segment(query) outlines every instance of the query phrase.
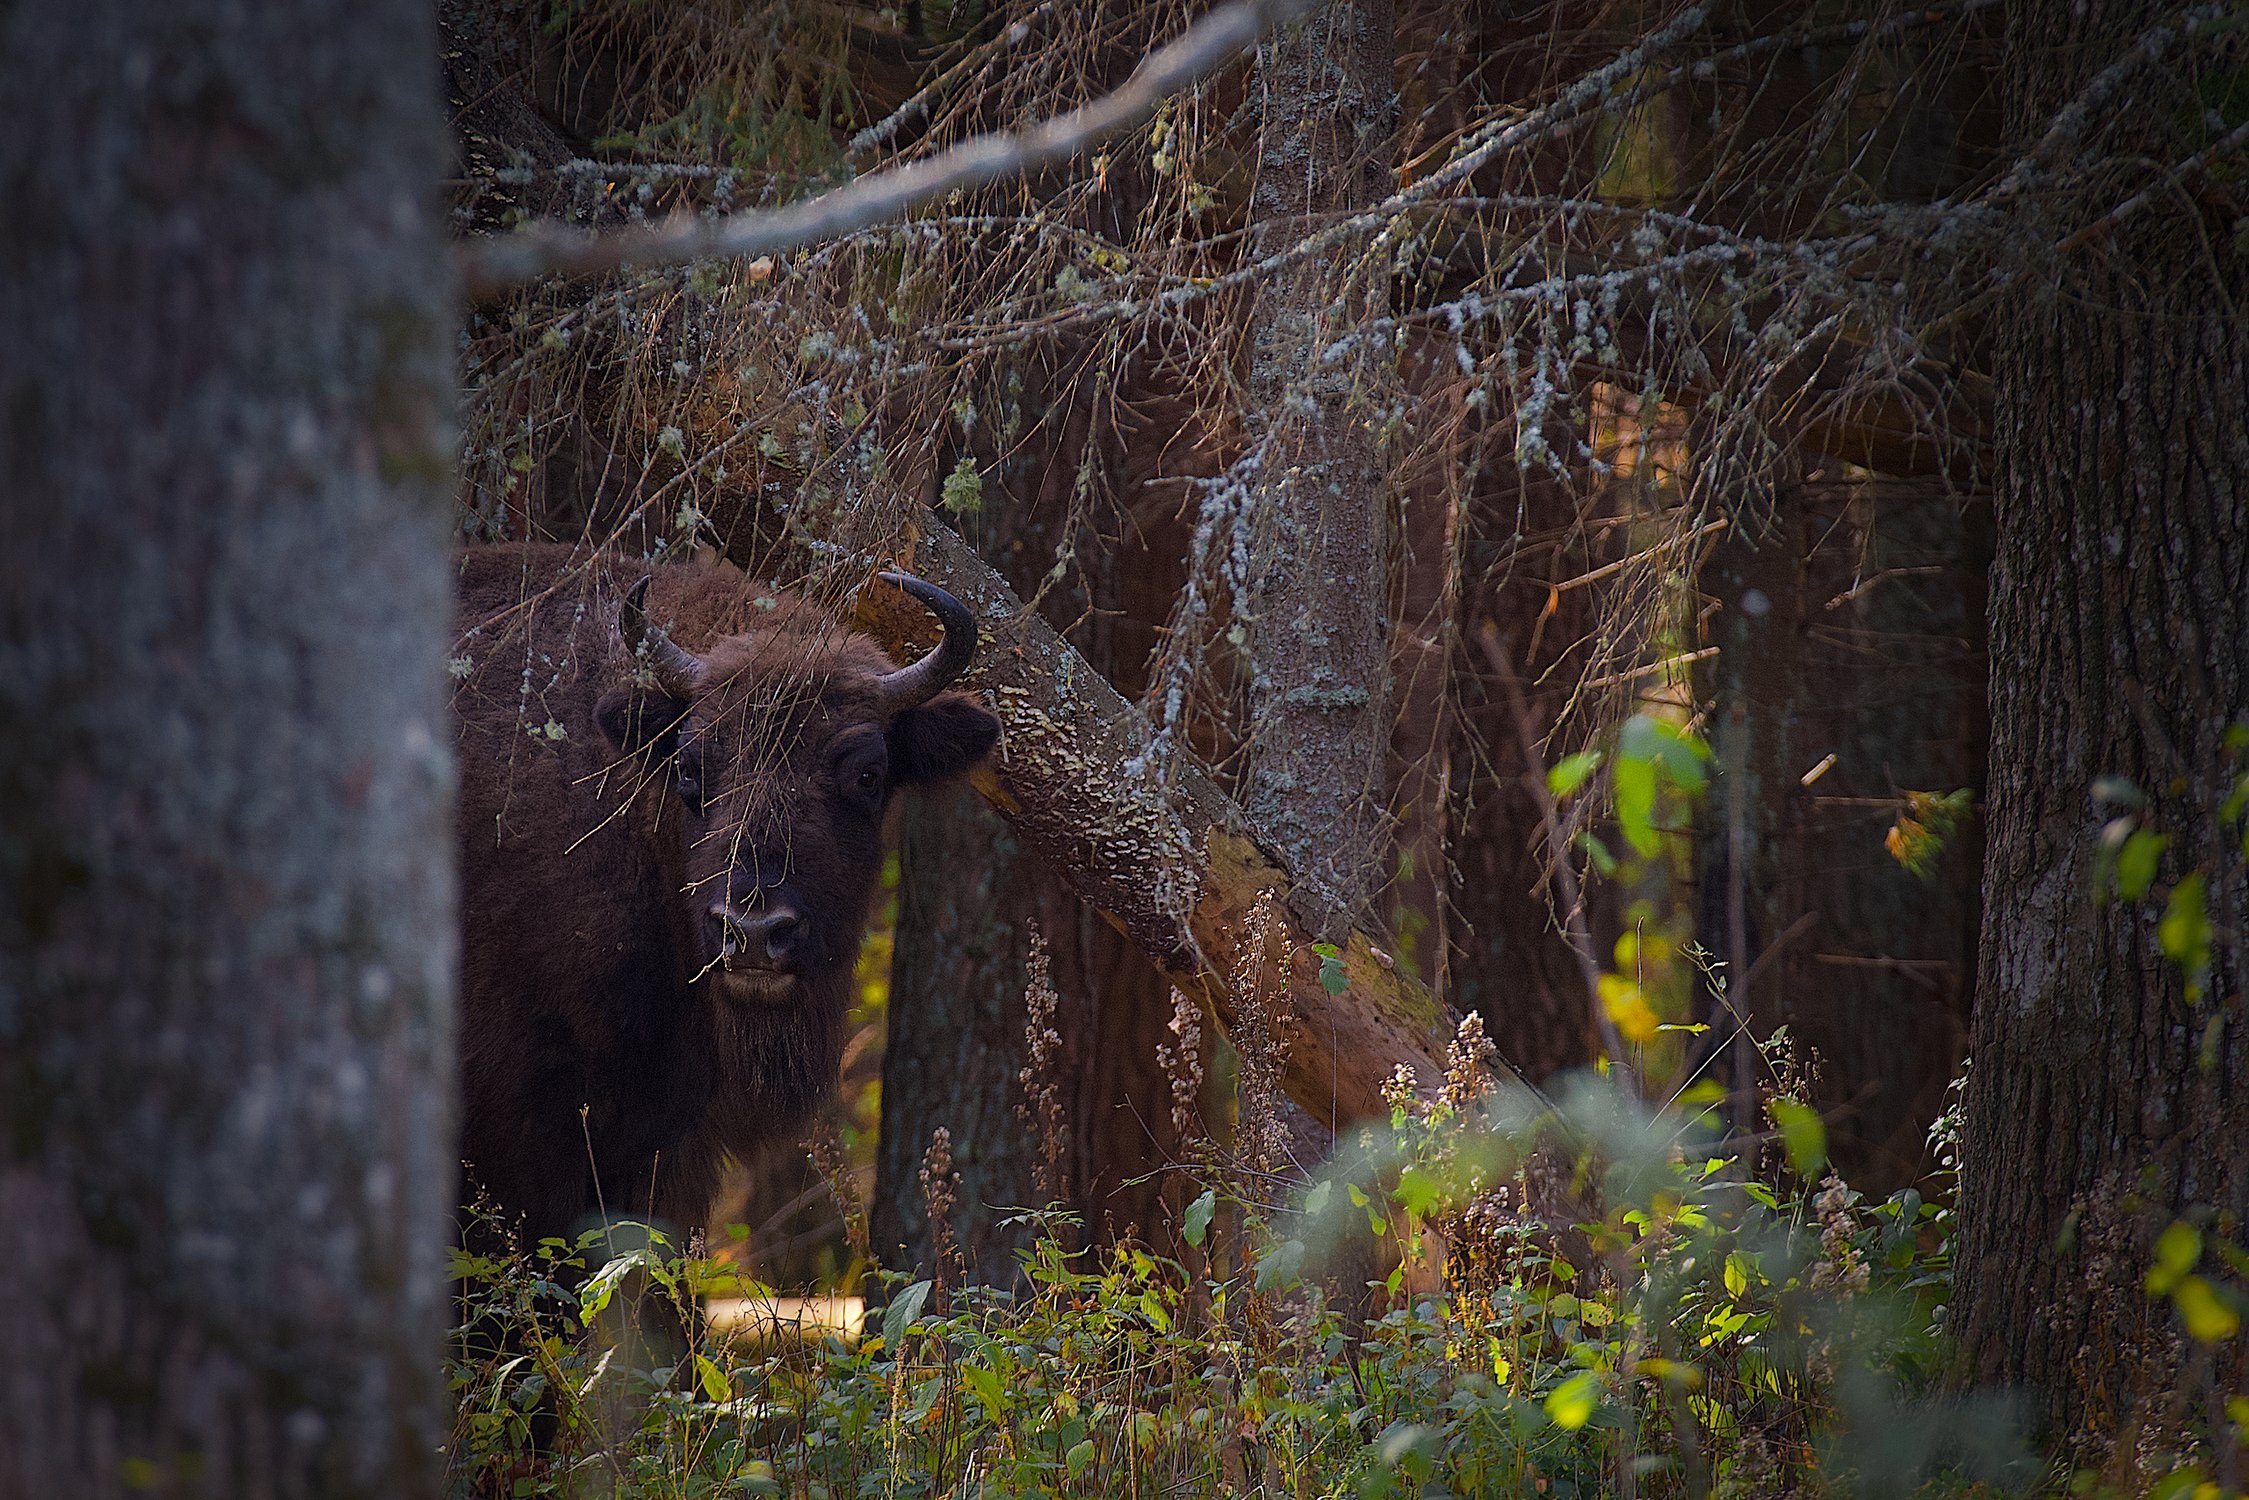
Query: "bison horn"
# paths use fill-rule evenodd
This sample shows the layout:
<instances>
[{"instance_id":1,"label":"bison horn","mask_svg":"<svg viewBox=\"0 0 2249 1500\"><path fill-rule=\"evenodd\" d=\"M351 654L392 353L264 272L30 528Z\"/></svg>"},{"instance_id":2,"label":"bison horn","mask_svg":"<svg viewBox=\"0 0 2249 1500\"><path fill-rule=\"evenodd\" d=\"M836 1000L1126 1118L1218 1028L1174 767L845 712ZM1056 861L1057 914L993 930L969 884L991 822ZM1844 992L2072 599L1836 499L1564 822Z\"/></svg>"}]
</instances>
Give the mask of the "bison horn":
<instances>
[{"instance_id":1,"label":"bison horn","mask_svg":"<svg viewBox=\"0 0 2249 1500\"><path fill-rule=\"evenodd\" d=\"M619 612L619 631L629 653L638 659L644 653L657 685L676 699L692 698L704 675L701 661L669 639L661 630L651 630L644 608L653 575L644 575L630 590Z\"/></svg>"},{"instance_id":2,"label":"bison horn","mask_svg":"<svg viewBox=\"0 0 2249 1500\"><path fill-rule=\"evenodd\" d=\"M920 660L882 675L876 686L886 708L898 711L924 704L961 675L973 659L978 633L970 612L955 596L938 586L903 572L885 571L877 576L916 598L938 618L944 630L941 642Z\"/></svg>"}]
</instances>

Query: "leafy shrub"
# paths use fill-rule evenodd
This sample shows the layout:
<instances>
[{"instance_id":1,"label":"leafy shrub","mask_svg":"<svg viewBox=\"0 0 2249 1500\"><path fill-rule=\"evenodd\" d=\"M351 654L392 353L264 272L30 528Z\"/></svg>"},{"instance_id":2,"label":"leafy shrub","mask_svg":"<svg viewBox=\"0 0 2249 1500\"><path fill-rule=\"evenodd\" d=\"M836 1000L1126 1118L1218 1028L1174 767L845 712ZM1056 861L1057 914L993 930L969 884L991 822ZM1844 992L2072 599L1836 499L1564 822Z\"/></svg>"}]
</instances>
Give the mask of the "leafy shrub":
<instances>
[{"instance_id":1,"label":"leafy shrub","mask_svg":"<svg viewBox=\"0 0 2249 1500\"><path fill-rule=\"evenodd\" d=\"M1523 1093L1454 1086L1428 1105L1399 1094L1387 1130L1368 1130L1283 1211L1208 1194L1189 1215L1204 1274L1137 1247L1073 1254L1061 1215L1041 1215L1022 1296L885 1275L886 1305L857 1336L781 1342L702 1334L666 1355L619 1323L624 1304L683 1309L648 1321L679 1328L694 1296L771 1294L635 1225L510 1257L462 1257L470 1317L453 1371L461 1412L451 1456L459 1494L801 1495L805 1496L1286 1494L1308 1496L1899 1493L1940 1474L1992 1482L2019 1475L2019 1453L1997 1408L1929 1395L1944 1365L1945 1211L1911 1191L1872 1205L1825 1172L1817 1150L1759 1168L1755 1153L1721 1148L1702 1105L1646 1111L1589 1077L1552 1105ZM1317 1284L1341 1245L1373 1235L1393 1247L1397 1265L1374 1289L1380 1313L1353 1335ZM1548 1222L1549 1204L1600 1203L1576 1223Z\"/></svg>"}]
</instances>

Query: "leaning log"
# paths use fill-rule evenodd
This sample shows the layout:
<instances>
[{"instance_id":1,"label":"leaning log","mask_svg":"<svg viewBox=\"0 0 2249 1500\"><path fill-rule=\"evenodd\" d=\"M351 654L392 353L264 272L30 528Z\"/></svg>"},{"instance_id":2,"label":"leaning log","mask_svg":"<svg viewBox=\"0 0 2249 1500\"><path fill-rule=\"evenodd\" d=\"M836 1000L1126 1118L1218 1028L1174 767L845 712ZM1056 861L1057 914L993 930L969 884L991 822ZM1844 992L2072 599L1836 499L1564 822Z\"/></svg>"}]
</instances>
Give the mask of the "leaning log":
<instances>
[{"instance_id":1,"label":"leaning log","mask_svg":"<svg viewBox=\"0 0 2249 1500\"><path fill-rule=\"evenodd\" d=\"M1354 931L1338 953L1348 985L1331 994L1307 923L1290 904L1290 875L1244 826L1240 809L1188 755L1162 770L1150 764L1150 723L933 513L923 510L918 537L899 553L900 565L958 595L977 617L981 637L977 659L963 685L981 691L1004 723L1002 747L977 787L1072 890L1130 937L1185 993L1201 998L1231 1035L1253 1019L1281 1046L1281 1087L1315 1119L1335 1127L1388 1113L1381 1087L1402 1064L1424 1090L1434 1088L1449 1027L1431 996L1364 932ZM879 583L861 590L856 622L900 658L927 649L933 638L928 612ZM1260 966L1244 949L1259 902L1269 905L1268 950L1266 980L1238 986L1233 977ZM1244 1005L1262 1006L1263 1018L1246 1017Z\"/></svg>"}]
</instances>

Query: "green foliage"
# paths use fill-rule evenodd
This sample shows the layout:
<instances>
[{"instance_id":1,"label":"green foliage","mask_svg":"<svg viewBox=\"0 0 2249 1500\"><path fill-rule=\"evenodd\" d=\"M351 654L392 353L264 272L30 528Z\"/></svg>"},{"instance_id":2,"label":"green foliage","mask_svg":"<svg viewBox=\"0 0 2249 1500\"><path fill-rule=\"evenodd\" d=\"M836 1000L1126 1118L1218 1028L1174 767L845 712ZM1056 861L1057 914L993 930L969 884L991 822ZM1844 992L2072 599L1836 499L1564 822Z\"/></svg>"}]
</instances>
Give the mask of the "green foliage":
<instances>
[{"instance_id":1,"label":"green foliage","mask_svg":"<svg viewBox=\"0 0 2249 1500\"><path fill-rule=\"evenodd\" d=\"M1949 1357L1937 1322L1947 1285L1943 1212L1913 1192L1868 1205L1835 1179L1765 1178L1715 1137L1699 1105L1650 1112L1595 1077L1579 1081L1556 1110L1518 1093L1486 1093L1463 1066L1439 1101L1396 1098L1389 1129L1364 1133L1292 1204L1229 1202L1230 1186L1211 1186L1184 1210L1193 1266L1128 1246L1100 1255L1065 1251L1055 1222L1025 1257L1019 1294L883 1275L888 1304L865 1328L812 1340L705 1336L660 1358L620 1337L625 1313L705 1294L771 1295L636 1225L511 1257L461 1257L471 1316L452 1372L461 1414L450 1451L458 1494L657 1496L1181 1495L1612 1495L1627 1475L1638 1495L1899 1492L1943 1472L2006 1479L2019 1450L1983 1408L1927 1396ZM1372 1232L1397 1253L1362 1336L1348 1337L1316 1285L1342 1245ZM1548 1223L1525 1199L1533 1161L1557 1164L1605 1205L1584 1223ZM2169 1290L2193 1302L2191 1261Z\"/></svg>"},{"instance_id":2,"label":"green foliage","mask_svg":"<svg viewBox=\"0 0 2249 1500\"><path fill-rule=\"evenodd\" d=\"M2215 811L2218 837L2206 845L2192 839L2191 846L2214 850L2177 875L2160 897L2160 913L2153 927L2159 951L2181 973L2188 1002L2202 1004L2220 933L2209 911L2211 875L2238 879L2236 872L2217 870L2236 855L2249 861L2249 725L2235 723L2224 735L2220 786L2226 790ZM2155 804L2136 784L2120 776L2103 776L2095 780L2091 791L2096 805L2113 813L2104 824L2094 847L2093 872L2096 898L2138 905L2154 901L2161 885L2165 858L2193 851L2176 847L2173 833L2158 826ZM2217 1033L2211 1029L2202 1048L2207 1068ZM2208 1023L2213 1029L2223 1023L2215 1014Z\"/></svg>"},{"instance_id":3,"label":"green foliage","mask_svg":"<svg viewBox=\"0 0 2249 1500\"><path fill-rule=\"evenodd\" d=\"M981 510L983 499L981 475L973 458L963 455L942 483L940 497L942 507L956 517L972 517Z\"/></svg>"},{"instance_id":4,"label":"green foliage","mask_svg":"<svg viewBox=\"0 0 2249 1500\"><path fill-rule=\"evenodd\" d=\"M1710 750L1700 738L1649 714L1635 714L1620 728L1612 774L1618 823L1628 844L1642 857L1653 857L1661 846L1661 835L1681 828L1683 811L1705 787Z\"/></svg>"},{"instance_id":5,"label":"green foliage","mask_svg":"<svg viewBox=\"0 0 2249 1500\"><path fill-rule=\"evenodd\" d=\"M1898 864L1916 877L1926 880L1935 877L1937 858L1973 807L1973 789L1963 788L1947 793L1912 791L1906 792L1903 806L1885 837L1885 847Z\"/></svg>"}]
</instances>

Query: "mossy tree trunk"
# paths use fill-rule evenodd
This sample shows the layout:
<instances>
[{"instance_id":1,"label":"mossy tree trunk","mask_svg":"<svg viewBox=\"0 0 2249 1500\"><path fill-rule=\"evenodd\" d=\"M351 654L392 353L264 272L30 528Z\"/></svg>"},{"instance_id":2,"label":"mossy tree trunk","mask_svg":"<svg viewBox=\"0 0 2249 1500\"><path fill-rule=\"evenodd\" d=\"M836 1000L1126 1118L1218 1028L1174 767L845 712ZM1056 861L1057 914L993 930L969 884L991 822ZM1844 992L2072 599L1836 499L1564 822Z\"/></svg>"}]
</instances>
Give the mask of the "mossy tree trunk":
<instances>
[{"instance_id":1,"label":"mossy tree trunk","mask_svg":"<svg viewBox=\"0 0 2249 1500\"><path fill-rule=\"evenodd\" d=\"M0 174L9 208L0 236L0 533L0 1201L1 1495L434 1496L446 1418L441 1359L450 1306L443 1260L453 1198L451 768L441 689L449 607L449 277L432 208L444 160L431 15L399 0L257 6L94 2L12 7L0 21L9 116Z\"/></svg>"},{"instance_id":2,"label":"mossy tree trunk","mask_svg":"<svg viewBox=\"0 0 2249 1500\"><path fill-rule=\"evenodd\" d=\"M1992 743L1982 939L1968 1088L1957 1293L1953 1301L1976 1376L2025 1387L2050 1436L2076 1446L2079 1460L2131 1462L2140 1424L2173 1425L2190 1398L2189 1350L2169 1307L2143 1289L2154 1234L2198 1205L2249 1218L2249 1029L2241 1024L2243 918L2249 907L2238 829L2219 825L2225 781L2243 767L2221 747L2229 726L2249 718L2249 330L2241 309L2249 278L2231 233L2189 192L2161 192L2138 217L2075 251L2051 252L2146 173L2078 195L2025 194L2022 237L2033 258L1999 324L1997 551L1990 602ZM2016 141L2041 140L2054 113L2166 11L2129 0L2083 5L2040 0L2009 12L2007 82ZM2126 95L2095 115L2077 159L2173 160L2203 145L2191 55L2142 68ZM2172 840L2148 900L2095 900L2100 819L2094 784L2103 776L2126 777L2147 796L2144 820ZM2160 905L2177 883L2198 880L2217 938L2198 984L2164 950Z\"/></svg>"}]
</instances>

